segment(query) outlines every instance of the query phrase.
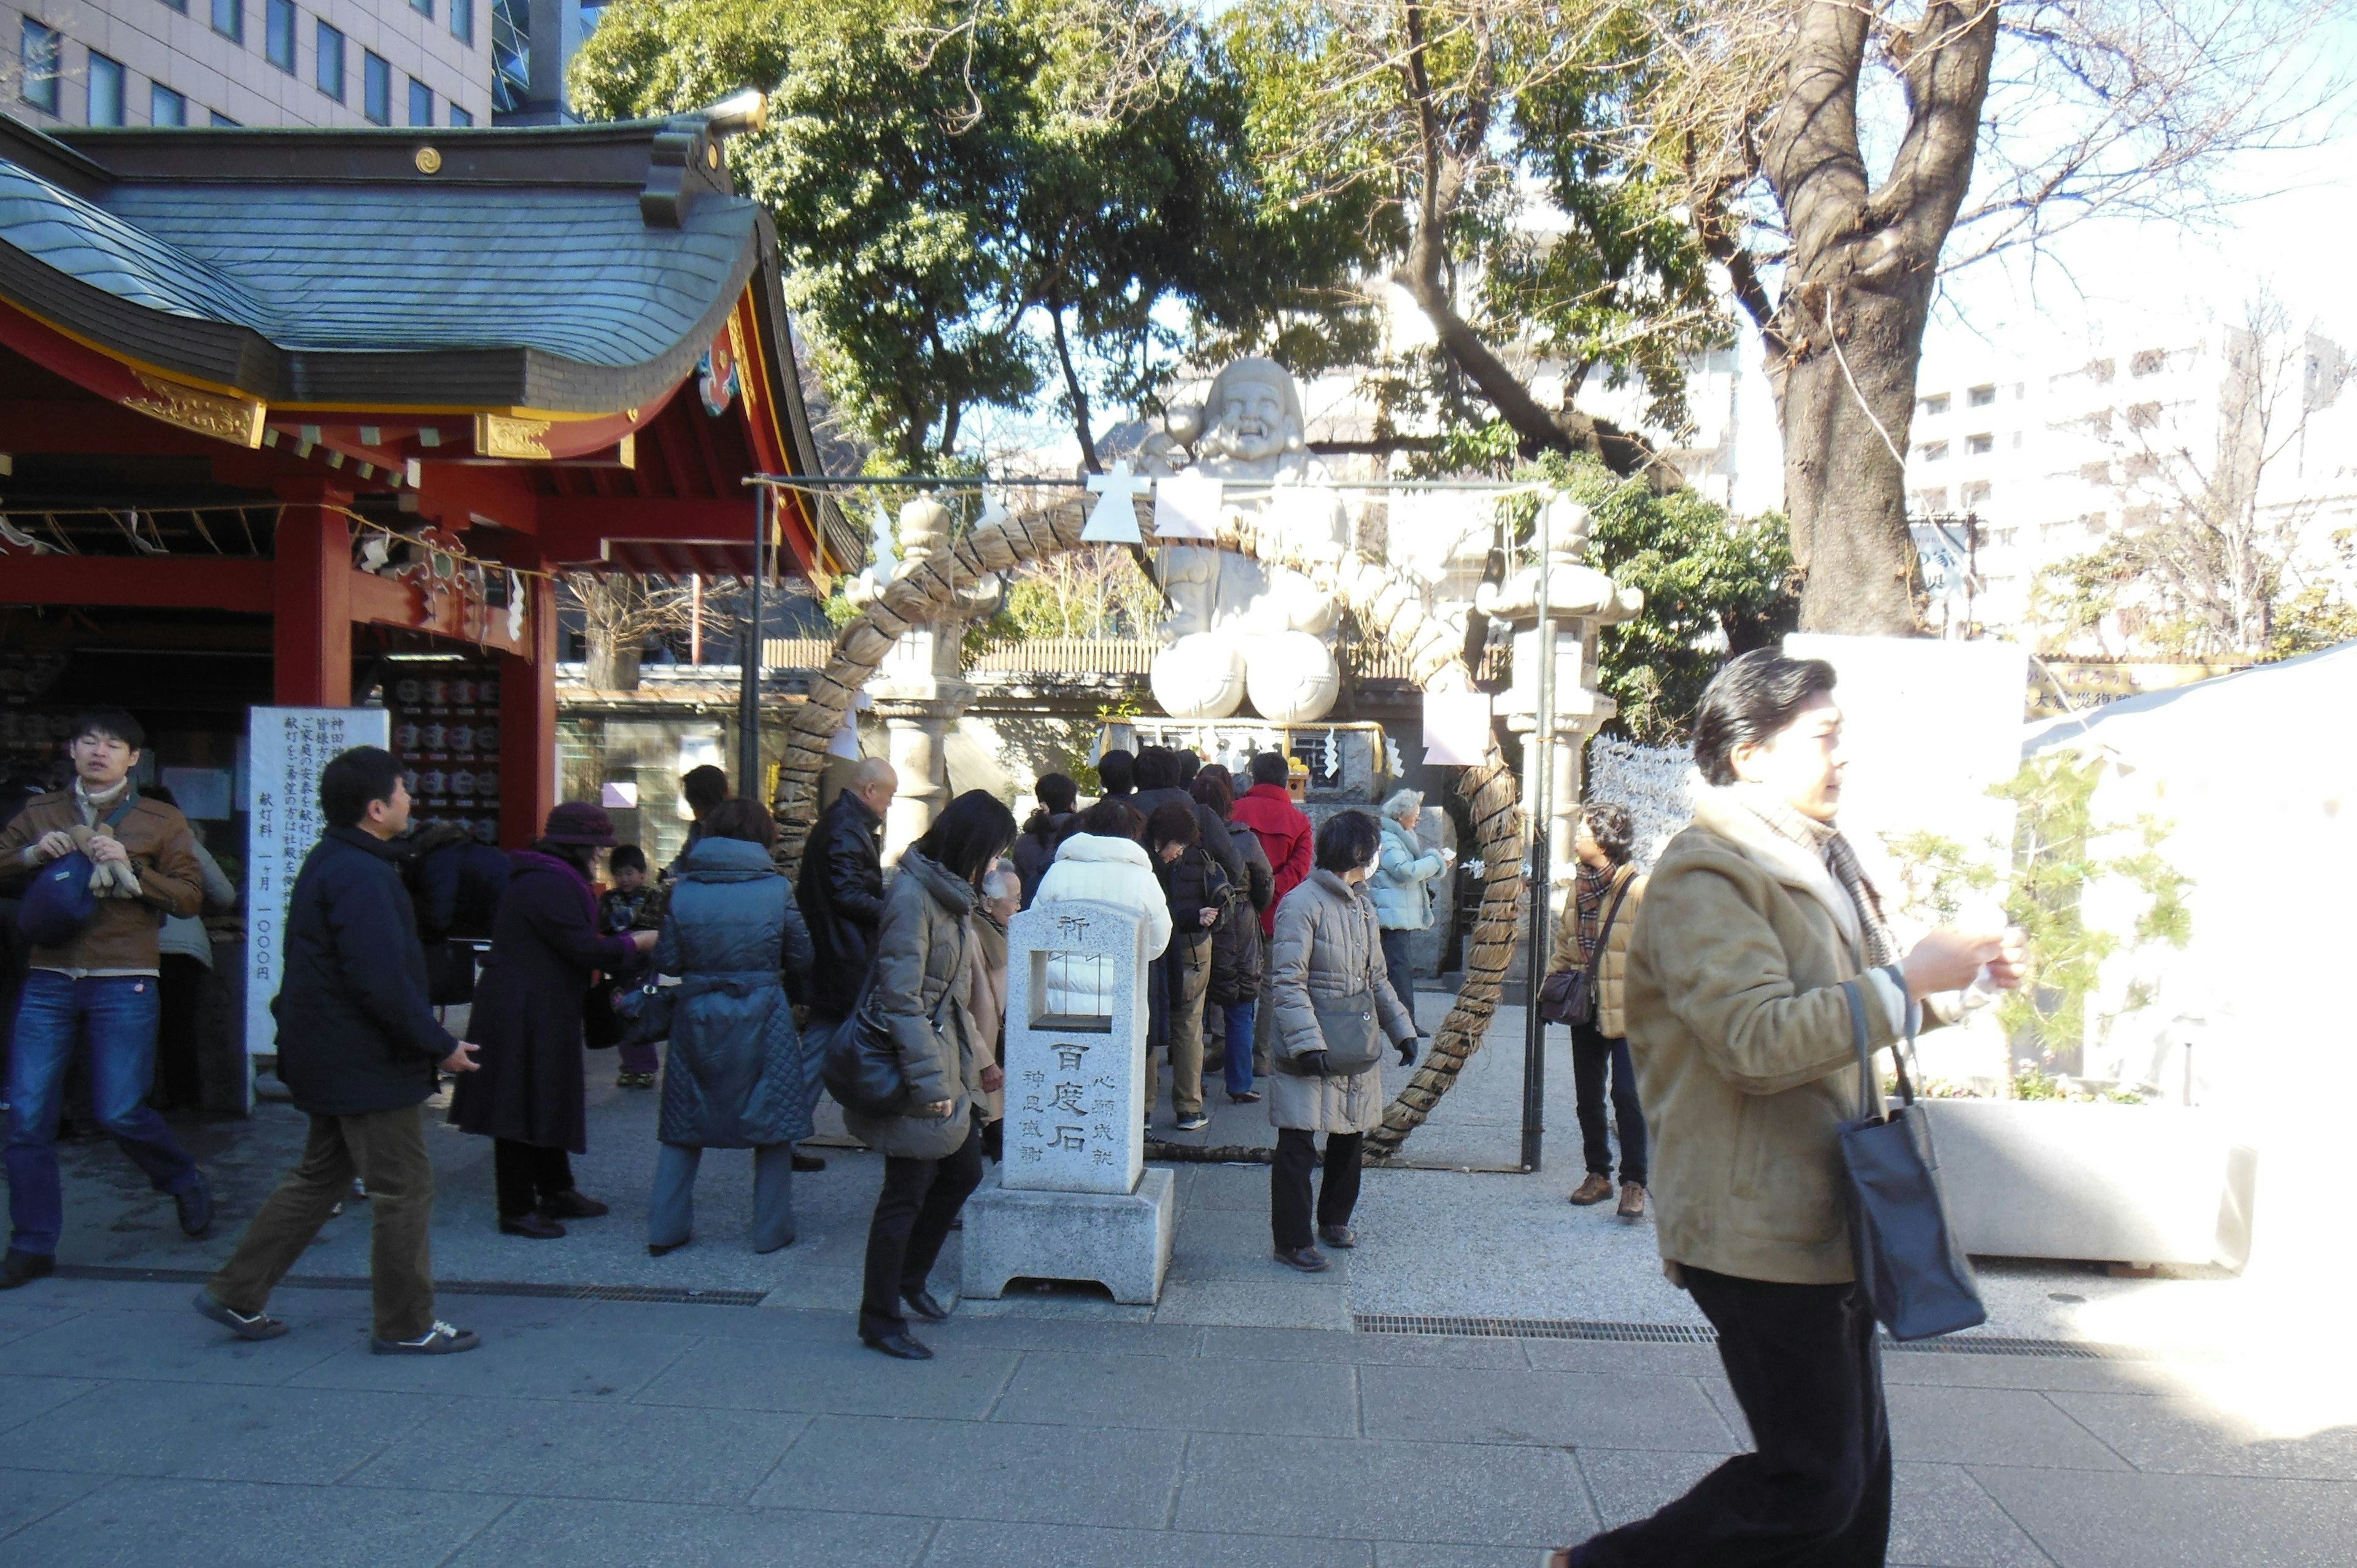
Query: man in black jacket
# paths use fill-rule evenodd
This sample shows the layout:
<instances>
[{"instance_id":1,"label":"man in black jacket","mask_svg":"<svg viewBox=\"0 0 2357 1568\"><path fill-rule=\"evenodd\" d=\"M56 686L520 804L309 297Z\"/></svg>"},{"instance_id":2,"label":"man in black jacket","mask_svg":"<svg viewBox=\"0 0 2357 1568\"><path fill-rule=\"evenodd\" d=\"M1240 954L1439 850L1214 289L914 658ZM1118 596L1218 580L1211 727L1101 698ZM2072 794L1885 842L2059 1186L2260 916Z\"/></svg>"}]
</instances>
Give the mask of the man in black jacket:
<instances>
[{"instance_id":1,"label":"man in black jacket","mask_svg":"<svg viewBox=\"0 0 2357 1568\"><path fill-rule=\"evenodd\" d=\"M1198 1131L1209 1125L1201 1099L1201 1071L1205 1056L1204 1013L1212 943L1207 928L1176 928L1165 960L1168 989L1167 1037L1174 1077L1174 1124L1179 1131ZM1246 886L1245 867L1227 832L1225 822L1178 783L1182 768L1178 751L1151 745L1141 749L1136 761L1137 792L1128 802L1151 820L1159 809L1170 806L1194 817L1198 828L1193 845L1219 867L1227 887ZM1160 848L1149 836L1148 854L1158 854ZM1174 920L1179 916L1178 902L1171 899Z\"/></svg>"},{"instance_id":2,"label":"man in black jacket","mask_svg":"<svg viewBox=\"0 0 2357 1568\"><path fill-rule=\"evenodd\" d=\"M195 1298L196 1309L246 1340L268 1339L287 1331L264 1311L271 1290L307 1249L359 1174L371 1198L375 1354L437 1355L474 1349L479 1337L436 1319L428 1244L434 1184L419 1107L437 1090L437 1070L475 1071L474 1045L455 1040L437 1022L427 998L425 960L393 843L406 827L411 804L396 757L365 746L340 754L322 770L319 789L327 831L304 862L289 900L284 933L285 973L272 1010L278 1023L278 1073L312 1124L303 1157L253 1219L234 1255Z\"/></svg>"},{"instance_id":3,"label":"man in black jacket","mask_svg":"<svg viewBox=\"0 0 2357 1568\"><path fill-rule=\"evenodd\" d=\"M823 814L807 843L797 890L799 904L816 953L807 996L814 1026L836 1024L851 1015L868 970L884 903L881 844L884 814L897 791L897 772L887 760L871 757L858 762L848 783Z\"/></svg>"}]
</instances>

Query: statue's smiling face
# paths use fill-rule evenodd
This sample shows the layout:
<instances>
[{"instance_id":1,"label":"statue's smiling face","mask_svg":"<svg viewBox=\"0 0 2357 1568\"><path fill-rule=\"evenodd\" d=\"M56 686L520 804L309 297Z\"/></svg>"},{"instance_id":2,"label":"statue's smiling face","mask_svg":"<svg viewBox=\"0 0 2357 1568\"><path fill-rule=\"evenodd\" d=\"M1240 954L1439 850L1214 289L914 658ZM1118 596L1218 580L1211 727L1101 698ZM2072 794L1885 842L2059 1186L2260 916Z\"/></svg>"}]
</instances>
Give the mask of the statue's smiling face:
<instances>
[{"instance_id":1,"label":"statue's smiling face","mask_svg":"<svg viewBox=\"0 0 2357 1568\"><path fill-rule=\"evenodd\" d=\"M1297 432L1291 428L1283 389L1265 380L1237 379L1225 387L1219 413L1220 444L1230 456L1247 461L1261 461L1281 455Z\"/></svg>"}]
</instances>

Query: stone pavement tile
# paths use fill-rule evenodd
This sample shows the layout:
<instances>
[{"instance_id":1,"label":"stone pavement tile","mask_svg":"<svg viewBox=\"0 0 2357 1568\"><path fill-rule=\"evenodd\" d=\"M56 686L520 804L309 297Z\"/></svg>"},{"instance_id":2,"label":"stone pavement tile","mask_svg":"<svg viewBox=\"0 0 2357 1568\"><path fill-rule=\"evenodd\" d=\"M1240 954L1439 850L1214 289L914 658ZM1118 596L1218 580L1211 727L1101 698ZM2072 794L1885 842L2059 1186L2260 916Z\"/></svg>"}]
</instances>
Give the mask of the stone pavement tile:
<instances>
[{"instance_id":1,"label":"stone pavement tile","mask_svg":"<svg viewBox=\"0 0 2357 1568\"><path fill-rule=\"evenodd\" d=\"M1527 1366L1518 1340L1232 1326L1214 1326L1204 1329L1203 1355L1250 1360L1303 1360L1347 1362L1363 1366L1385 1365L1468 1367L1525 1369Z\"/></svg>"},{"instance_id":2,"label":"stone pavement tile","mask_svg":"<svg viewBox=\"0 0 2357 1568\"><path fill-rule=\"evenodd\" d=\"M1697 1481L1724 1461L1725 1455L1666 1451L1640 1451L1582 1446L1576 1457L1587 1481L1604 1528L1613 1528L1648 1516L1689 1489Z\"/></svg>"},{"instance_id":3,"label":"stone pavement tile","mask_svg":"<svg viewBox=\"0 0 2357 1568\"><path fill-rule=\"evenodd\" d=\"M522 1499L450 1561L450 1568L904 1568L917 1560L931 1527L925 1520L755 1509L533 1498Z\"/></svg>"},{"instance_id":4,"label":"stone pavement tile","mask_svg":"<svg viewBox=\"0 0 2357 1568\"><path fill-rule=\"evenodd\" d=\"M678 1359L694 1341L673 1335L613 1334L564 1326L486 1334L480 1349L455 1357L375 1356L362 1343L316 1365L290 1380L297 1386L494 1397L627 1401Z\"/></svg>"},{"instance_id":5,"label":"stone pavement tile","mask_svg":"<svg viewBox=\"0 0 2357 1568\"><path fill-rule=\"evenodd\" d=\"M1102 1285L1079 1282L1036 1280L1012 1283L1000 1298L957 1297L956 1311L974 1319L1009 1317L1067 1323L1147 1324L1155 1318L1151 1304L1128 1305L1114 1302ZM936 1296L946 1301L949 1297L937 1286Z\"/></svg>"},{"instance_id":6,"label":"stone pavement tile","mask_svg":"<svg viewBox=\"0 0 2357 1568\"><path fill-rule=\"evenodd\" d=\"M959 1303L949 1324L926 1326L929 1344L936 1340L963 1347L1028 1350L1036 1349L1171 1359L1191 1359L1199 1353L1204 1330L1192 1325L1031 1316L1019 1314L976 1316L972 1301Z\"/></svg>"},{"instance_id":7,"label":"stone pavement tile","mask_svg":"<svg viewBox=\"0 0 2357 1568\"><path fill-rule=\"evenodd\" d=\"M23 1288L0 1294L0 1346L64 1322L90 1309L86 1305L64 1301L35 1289Z\"/></svg>"},{"instance_id":8,"label":"stone pavement tile","mask_svg":"<svg viewBox=\"0 0 2357 1568\"><path fill-rule=\"evenodd\" d=\"M1363 1541L1275 1535L1247 1535L949 1520L942 1524L923 1559L924 1568L1008 1568L1017 1564L1051 1565L1055 1568L1372 1568L1371 1544Z\"/></svg>"},{"instance_id":9,"label":"stone pavement tile","mask_svg":"<svg viewBox=\"0 0 2357 1568\"><path fill-rule=\"evenodd\" d=\"M959 1345L950 1335L921 1331L919 1337L937 1351L934 1360L898 1362L860 1343L847 1329L824 1341L792 1343L714 1338L699 1341L636 1398L640 1404L849 1414L924 1416L978 1422L988 1412L1016 1370L1019 1352Z\"/></svg>"},{"instance_id":10,"label":"stone pavement tile","mask_svg":"<svg viewBox=\"0 0 2357 1568\"><path fill-rule=\"evenodd\" d=\"M110 1308L90 1311L16 1341L5 1348L6 1366L14 1373L184 1382L278 1384L326 1361L359 1340L360 1329L346 1333L296 1332L282 1338L258 1343L241 1341L188 1307L190 1287L181 1286L183 1299L177 1312Z\"/></svg>"},{"instance_id":11,"label":"stone pavement tile","mask_svg":"<svg viewBox=\"0 0 2357 1568\"><path fill-rule=\"evenodd\" d=\"M338 1488L163 1479L118 1479L27 1526L0 1543L10 1562L29 1564L212 1564L254 1568L432 1568L511 1504L510 1499L454 1493L371 1493Z\"/></svg>"},{"instance_id":12,"label":"stone pavement tile","mask_svg":"<svg viewBox=\"0 0 2357 1568\"><path fill-rule=\"evenodd\" d=\"M815 1311L834 1310L848 1319L856 1316L863 1288L862 1270L856 1264L849 1266L801 1266L771 1283L761 1305L764 1308Z\"/></svg>"},{"instance_id":13,"label":"stone pavement tile","mask_svg":"<svg viewBox=\"0 0 2357 1568\"><path fill-rule=\"evenodd\" d=\"M2130 1466L2117 1455L2038 1391L1896 1385L1886 1388L1894 1456L1900 1461L1964 1464L2017 1464L2032 1455L2036 1464L2054 1468L2082 1470L2122 1470Z\"/></svg>"},{"instance_id":14,"label":"stone pavement tile","mask_svg":"<svg viewBox=\"0 0 2357 1568\"><path fill-rule=\"evenodd\" d=\"M1954 1466L1900 1463L1894 1466L1893 1511L1888 1560L1915 1568L2048 1568L2050 1560L1964 1468Z\"/></svg>"},{"instance_id":15,"label":"stone pavement tile","mask_svg":"<svg viewBox=\"0 0 2357 1568\"><path fill-rule=\"evenodd\" d=\"M2073 1393L2056 1393L2049 1397L2140 1470L2233 1476L2296 1477L2357 1481L2357 1428L2340 1426L2297 1437L2274 1438L2254 1423L2220 1410L2200 1397Z\"/></svg>"},{"instance_id":16,"label":"stone pavement tile","mask_svg":"<svg viewBox=\"0 0 2357 1568\"><path fill-rule=\"evenodd\" d=\"M1187 1209L1224 1210L1258 1214L1265 1226L1270 1211L1270 1173L1267 1165L1195 1165L1179 1167L1185 1177L1178 1197Z\"/></svg>"},{"instance_id":17,"label":"stone pavement tile","mask_svg":"<svg viewBox=\"0 0 2357 1568\"><path fill-rule=\"evenodd\" d=\"M437 1405L430 1419L407 1430L346 1480L350 1485L700 1504L742 1504L807 1425L807 1415L608 1404L587 1408L565 1402L468 1400Z\"/></svg>"},{"instance_id":18,"label":"stone pavement tile","mask_svg":"<svg viewBox=\"0 0 2357 1568\"><path fill-rule=\"evenodd\" d=\"M868 1514L1100 1525L1149 1530L1166 1526L1187 1437L1176 1432L991 1424L955 1421L828 1416L816 1420L753 1497L759 1508L827 1509Z\"/></svg>"},{"instance_id":19,"label":"stone pavement tile","mask_svg":"<svg viewBox=\"0 0 2357 1568\"><path fill-rule=\"evenodd\" d=\"M66 1378L0 1375L0 1433L20 1424L102 1386L96 1381Z\"/></svg>"},{"instance_id":20,"label":"stone pavement tile","mask_svg":"<svg viewBox=\"0 0 2357 1568\"><path fill-rule=\"evenodd\" d=\"M1190 1209L1181 1215L1176 1226L1171 1270L1173 1279L1205 1280L1240 1278L1259 1280L1279 1265L1275 1262L1268 1214L1265 1204L1259 1211L1215 1208Z\"/></svg>"},{"instance_id":21,"label":"stone pavement tile","mask_svg":"<svg viewBox=\"0 0 2357 1568\"><path fill-rule=\"evenodd\" d=\"M2217 1568L2221 1563L2268 1568L2346 1568L2357 1533L2357 1486L2339 1482L2093 1472L1975 1466L1972 1474L2060 1568Z\"/></svg>"},{"instance_id":22,"label":"stone pavement tile","mask_svg":"<svg viewBox=\"0 0 2357 1568\"><path fill-rule=\"evenodd\" d=\"M0 1470L0 1537L107 1484L107 1477L55 1472ZM9 1547L0 1543L0 1554L20 1562Z\"/></svg>"},{"instance_id":23,"label":"stone pavement tile","mask_svg":"<svg viewBox=\"0 0 2357 1568\"><path fill-rule=\"evenodd\" d=\"M1907 1383L1935 1386L1976 1387L2126 1393L2147 1391L2166 1384L2162 1362L2098 1360L2041 1356L2001 1356L1953 1352L1897 1351L1885 1344L1882 1362L1886 1385Z\"/></svg>"},{"instance_id":24,"label":"stone pavement tile","mask_svg":"<svg viewBox=\"0 0 2357 1568\"><path fill-rule=\"evenodd\" d=\"M1677 1375L1717 1380L1723 1378L1723 1367L1715 1346L1607 1340L1572 1340L1534 1338L1520 1340L1533 1367L1544 1370Z\"/></svg>"},{"instance_id":25,"label":"stone pavement tile","mask_svg":"<svg viewBox=\"0 0 2357 1568\"><path fill-rule=\"evenodd\" d=\"M1358 1432L1358 1407L1352 1368L1316 1362L1248 1362L1217 1358L1180 1361L1112 1355L1029 1352L993 1412L994 1421L1191 1431L1354 1437Z\"/></svg>"},{"instance_id":26,"label":"stone pavement tile","mask_svg":"<svg viewBox=\"0 0 2357 1568\"><path fill-rule=\"evenodd\" d=\"M1593 1374L1368 1367L1361 1374L1365 1431L1371 1437L1452 1442L1510 1443L1569 1447L1654 1448L1713 1454L1733 1452L1736 1437L1692 1379Z\"/></svg>"},{"instance_id":27,"label":"stone pavement tile","mask_svg":"<svg viewBox=\"0 0 2357 1568\"><path fill-rule=\"evenodd\" d=\"M1376 1568L1536 1568L1543 1552L1570 1542L1555 1542L1544 1548L1522 1547L1514 1548L1471 1547L1413 1542L1377 1541L1374 1545Z\"/></svg>"},{"instance_id":28,"label":"stone pavement tile","mask_svg":"<svg viewBox=\"0 0 2357 1568\"><path fill-rule=\"evenodd\" d=\"M1569 1452L1538 1447L1198 1434L1187 1445L1186 1481L1172 1523L1175 1529L1280 1532L1475 1545L1543 1547L1581 1538L1594 1530L1594 1516Z\"/></svg>"},{"instance_id":29,"label":"stone pavement tile","mask_svg":"<svg viewBox=\"0 0 2357 1568\"><path fill-rule=\"evenodd\" d=\"M0 1435L0 1466L234 1481L269 1481L324 1485L344 1475L427 1415L433 1403L405 1395L228 1384L191 1386L121 1381Z\"/></svg>"},{"instance_id":30,"label":"stone pavement tile","mask_svg":"<svg viewBox=\"0 0 2357 1568\"><path fill-rule=\"evenodd\" d=\"M1172 1279L1167 1283L1154 1319L1159 1323L1306 1328L1347 1331L1351 1327L1346 1272L1340 1267L1317 1276L1302 1276L1269 1257L1261 1262L1262 1277L1202 1280Z\"/></svg>"},{"instance_id":31,"label":"stone pavement tile","mask_svg":"<svg viewBox=\"0 0 2357 1568\"><path fill-rule=\"evenodd\" d=\"M677 1336L681 1337L777 1340L813 1340L838 1337L849 1332L856 1316L851 1309L822 1310L750 1306L595 1300L583 1303L584 1312L575 1320L582 1328L595 1332Z\"/></svg>"}]
</instances>

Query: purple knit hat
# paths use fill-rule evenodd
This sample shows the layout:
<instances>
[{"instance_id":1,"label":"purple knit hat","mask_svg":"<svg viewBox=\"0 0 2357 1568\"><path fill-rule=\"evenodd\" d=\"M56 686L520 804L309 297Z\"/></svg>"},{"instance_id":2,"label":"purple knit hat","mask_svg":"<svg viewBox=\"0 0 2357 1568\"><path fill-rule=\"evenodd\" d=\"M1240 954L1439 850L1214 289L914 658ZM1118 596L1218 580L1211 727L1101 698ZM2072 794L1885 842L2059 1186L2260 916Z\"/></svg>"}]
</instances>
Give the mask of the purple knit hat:
<instances>
[{"instance_id":1,"label":"purple knit hat","mask_svg":"<svg viewBox=\"0 0 2357 1568\"><path fill-rule=\"evenodd\" d=\"M566 801L553 808L546 820L543 839L547 843L592 847L614 847L618 842L608 812L594 803L583 801Z\"/></svg>"}]
</instances>

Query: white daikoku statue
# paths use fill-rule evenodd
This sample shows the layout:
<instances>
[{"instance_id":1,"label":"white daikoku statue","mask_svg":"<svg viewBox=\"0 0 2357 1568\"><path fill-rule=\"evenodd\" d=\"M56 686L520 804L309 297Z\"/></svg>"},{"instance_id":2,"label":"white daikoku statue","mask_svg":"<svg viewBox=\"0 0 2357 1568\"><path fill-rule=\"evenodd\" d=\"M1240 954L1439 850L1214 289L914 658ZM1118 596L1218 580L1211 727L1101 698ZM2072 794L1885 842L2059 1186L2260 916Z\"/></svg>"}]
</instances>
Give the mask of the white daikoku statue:
<instances>
[{"instance_id":1,"label":"white daikoku statue","mask_svg":"<svg viewBox=\"0 0 2357 1568\"><path fill-rule=\"evenodd\" d=\"M1174 718L1219 719L1233 714L1247 693L1260 716L1276 723L1312 723L1329 713L1339 693L1340 671L1331 648L1340 607L1298 572L1206 545L1166 544L1159 551L1159 569L1173 607L1162 625L1167 645L1153 662L1149 683L1157 701ZM1307 452L1301 400L1292 375L1268 358L1244 357L1230 362L1212 380L1205 406L1175 409L1141 456L1145 471L1222 481L1221 510L1265 516L1312 558L1335 557L1348 543L1347 513L1325 467Z\"/></svg>"}]
</instances>

